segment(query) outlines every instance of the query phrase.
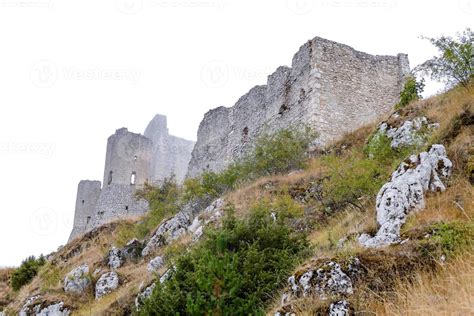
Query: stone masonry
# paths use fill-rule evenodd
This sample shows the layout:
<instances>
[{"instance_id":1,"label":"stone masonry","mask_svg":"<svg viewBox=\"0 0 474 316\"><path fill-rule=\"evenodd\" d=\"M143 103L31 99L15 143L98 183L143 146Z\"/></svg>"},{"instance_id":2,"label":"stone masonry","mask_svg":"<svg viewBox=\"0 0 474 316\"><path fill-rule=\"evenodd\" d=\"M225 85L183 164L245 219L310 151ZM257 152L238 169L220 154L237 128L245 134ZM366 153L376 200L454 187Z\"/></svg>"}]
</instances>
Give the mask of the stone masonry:
<instances>
[{"instance_id":1,"label":"stone masonry","mask_svg":"<svg viewBox=\"0 0 474 316\"><path fill-rule=\"evenodd\" d=\"M316 143L322 145L338 139L346 133L378 119L381 115L388 114L398 100L405 78L409 71L408 55L402 54L395 56L375 56L357 51L346 45L316 37L304 44L294 56L291 67L282 66L269 76L266 85L256 86L238 100L234 107L218 107L206 113L199 127L197 140L188 169L188 177L194 177L207 170L220 171L251 149L255 138L264 133L271 133L283 128L305 124L313 128L319 135Z\"/></svg>"},{"instance_id":2,"label":"stone masonry","mask_svg":"<svg viewBox=\"0 0 474 316\"><path fill-rule=\"evenodd\" d=\"M115 133L108 138L102 188L100 181L81 180L78 187L73 229L69 238L70 240L102 224L115 219L145 213L148 209L148 203L143 200L138 200L135 196L136 190L142 188L146 182L156 184L165 178L175 175L177 182L183 182L194 143L168 134L166 115L156 115L146 128L145 135L131 133L125 128L118 129Z\"/></svg>"}]
</instances>

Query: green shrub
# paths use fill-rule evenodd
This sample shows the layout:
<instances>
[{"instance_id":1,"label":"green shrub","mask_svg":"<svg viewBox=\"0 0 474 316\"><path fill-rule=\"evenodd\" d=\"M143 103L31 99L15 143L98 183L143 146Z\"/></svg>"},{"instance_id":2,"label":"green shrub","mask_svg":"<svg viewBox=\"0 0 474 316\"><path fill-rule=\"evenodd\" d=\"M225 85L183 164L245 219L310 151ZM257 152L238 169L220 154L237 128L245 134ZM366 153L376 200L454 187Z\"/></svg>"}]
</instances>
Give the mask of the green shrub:
<instances>
[{"instance_id":1,"label":"green shrub","mask_svg":"<svg viewBox=\"0 0 474 316\"><path fill-rule=\"evenodd\" d=\"M443 252L446 253L454 253L463 249L473 246L474 238L474 226L472 223L452 222L446 223L439 223L434 225L433 228L434 233L432 239L436 244L440 245Z\"/></svg>"},{"instance_id":2,"label":"green shrub","mask_svg":"<svg viewBox=\"0 0 474 316\"><path fill-rule=\"evenodd\" d=\"M394 155L394 151L391 146L391 138L384 133L376 132L371 135L363 149L364 154L371 159L376 160L382 163L386 163L391 160L392 160Z\"/></svg>"},{"instance_id":3,"label":"green shrub","mask_svg":"<svg viewBox=\"0 0 474 316\"><path fill-rule=\"evenodd\" d=\"M271 217L269 209L264 205L259 205L253 209L247 219L237 219L229 211L220 230L208 232L201 244L178 258L175 262L175 270L170 279L162 284L158 282L151 296L140 311L142 315L264 315L264 308L271 300L276 290L285 283L287 276L301 257L307 254L308 243L304 234L293 231L285 222L285 216L278 216L276 220Z\"/></svg>"},{"instance_id":4,"label":"green shrub","mask_svg":"<svg viewBox=\"0 0 474 316\"><path fill-rule=\"evenodd\" d=\"M233 163L220 173L210 172L204 172L199 178L186 180L184 185L185 199L188 200L205 196L217 197L226 191L235 188L239 183L263 176L276 174L304 167L307 158L306 153L309 144L316 138L316 134L307 127L302 128L290 128L279 131L273 134L265 134L261 136L256 140L254 149L237 162Z\"/></svg>"},{"instance_id":5,"label":"green shrub","mask_svg":"<svg viewBox=\"0 0 474 316\"><path fill-rule=\"evenodd\" d=\"M148 183L145 183L144 188L137 191L136 196L138 198L145 199L149 204L149 211L138 224L134 225L127 223L122 223L118 229L116 241L117 246L122 246L131 239L135 238L142 239L146 236L162 222L165 217L175 214L178 210L182 191L176 183L173 177L169 178L165 178L160 186L154 186Z\"/></svg>"},{"instance_id":6,"label":"green shrub","mask_svg":"<svg viewBox=\"0 0 474 316\"><path fill-rule=\"evenodd\" d=\"M19 268L15 269L11 276L10 280L12 289L16 291L20 289L23 286L29 283L37 274L40 267L45 264L46 261L42 255L37 260L34 256L30 256L22 262Z\"/></svg>"},{"instance_id":7,"label":"green shrub","mask_svg":"<svg viewBox=\"0 0 474 316\"><path fill-rule=\"evenodd\" d=\"M418 100L422 98L421 93L423 92L425 84L424 83L424 79L421 79L421 81L417 81L415 77L411 76L407 79L407 80L402 91L400 93L400 99L399 103L395 106L395 109L400 109L404 107L413 101Z\"/></svg>"},{"instance_id":8,"label":"green shrub","mask_svg":"<svg viewBox=\"0 0 474 316\"><path fill-rule=\"evenodd\" d=\"M374 159L365 158L361 153L355 151L348 155L343 157L332 155L324 158L324 163L327 169L327 178L324 182L323 187L323 199L325 204L332 208L338 208L349 203L357 206L357 198L364 196L374 196L386 180L390 172L390 168L379 161Z\"/></svg>"}]
</instances>

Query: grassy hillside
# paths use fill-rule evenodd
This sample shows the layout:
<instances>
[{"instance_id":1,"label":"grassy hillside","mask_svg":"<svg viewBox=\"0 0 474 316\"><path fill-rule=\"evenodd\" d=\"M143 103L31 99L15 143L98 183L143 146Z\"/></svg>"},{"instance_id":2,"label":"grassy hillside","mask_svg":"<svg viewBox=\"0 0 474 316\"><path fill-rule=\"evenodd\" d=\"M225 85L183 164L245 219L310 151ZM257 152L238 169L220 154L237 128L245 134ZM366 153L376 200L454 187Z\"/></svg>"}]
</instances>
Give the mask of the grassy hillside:
<instances>
[{"instance_id":1,"label":"grassy hillside","mask_svg":"<svg viewBox=\"0 0 474 316\"><path fill-rule=\"evenodd\" d=\"M61 301L76 315L121 315L135 313L134 299L141 290L156 280L170 267L175 267L175 272L167 282L157 285L151 297L140 311L144 315L180 312L184 314L262 314L280 311L304 315L327 314L330 305L337 297L321 300L314 294L296 298L282 304L282 295L288 291L287 278L329 261L334 261L346 268L355 257L361 262L360 275L353 280L354 293L344 298L350 303L350 311L381 315L436 315L467 314L473 310L473 245L474 231L473 184L474 180L473 125L474 89L456 88L437 96L412 102L398 111L399 115L390 117L388 122L393 125L421 116L439 124L437 128L424 134L422 143L393 150L387 140L372 142L378 122L357 130L335 143L306 155L300 142L307 139L308 133L298 136L296 131L287 131L264 139L259 151L219 174L206 174L198 179L189 180L183 189L170 184L165 188L149 188L141 194L151 201L152 211L144 217L109 223L72 241L50 256L31 282L17 291L4 287L12 270L0 270L0 306L8 304L7 314L18 312L29 297L39 294L42 306ZM361 233L377 231L374 197L396 167L410 154L422 151L436 143L444 144L454 167L445 192L426 193L426 208L410 215L401 232L403 243L379 249L363 248L356 239ZM188 201L223 197L225 204L221 217L206 226L203 237L195 242L190 231L156 249L152 256L129 261L115 270L121 279L118 289L98 300L94 298L93 289L99 274L110 269L107 265L106 256L112 246L121 247L132 238L149 240L163 220L171 217ZM82 263L89 264L91 285L83 295L65 294L62 283L67 273ZM161 255L167 264L156 273L146 272L150 258ZM203 213L199 217L204 221L210 216Z\"/></svg>"}]
</instances>

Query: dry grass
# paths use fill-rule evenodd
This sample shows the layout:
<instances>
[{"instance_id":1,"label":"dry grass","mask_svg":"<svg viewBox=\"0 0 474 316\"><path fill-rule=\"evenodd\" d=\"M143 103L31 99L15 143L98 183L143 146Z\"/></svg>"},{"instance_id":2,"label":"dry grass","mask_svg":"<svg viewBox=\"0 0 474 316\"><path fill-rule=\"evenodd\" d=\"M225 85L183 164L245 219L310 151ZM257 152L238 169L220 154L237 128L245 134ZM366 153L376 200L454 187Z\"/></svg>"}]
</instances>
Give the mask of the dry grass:
<instances>
[{"instance_id":1,"label":"dry grass","mask_svg":"<svg viewBox=\"0 0 474 316\"><path fill-rule=\"evenodd\" d=\"M451 186L447 188L447 190L441 194L437 193L428 194L426 201L426 208L410 215L406 223L403 227L403 231L407 231L414 228L428 225L443 221L450 221L457 220L470 221L474 219L474 202L472 198L474 195L474 191L472 186L466 178L459 178L451 181Z\"/></svg>"},{"instance_id":2,"label":"dry grass","mask_svg":"<svg viewBox=\"0 0 474 316\"><path fill-rule=\"evenodd\" d=\"M410 284L398 283L396 289L397 300L391 301L387 301L383 303L375 304L369 308L379 315L402 315L406 316L427 315L438 315L442 316L459 315L474 315L474 254L465 254L464 256L460 256L435 273L430 273L426 272L417 274L415 280Z\"/></svg>"}]
</instances>

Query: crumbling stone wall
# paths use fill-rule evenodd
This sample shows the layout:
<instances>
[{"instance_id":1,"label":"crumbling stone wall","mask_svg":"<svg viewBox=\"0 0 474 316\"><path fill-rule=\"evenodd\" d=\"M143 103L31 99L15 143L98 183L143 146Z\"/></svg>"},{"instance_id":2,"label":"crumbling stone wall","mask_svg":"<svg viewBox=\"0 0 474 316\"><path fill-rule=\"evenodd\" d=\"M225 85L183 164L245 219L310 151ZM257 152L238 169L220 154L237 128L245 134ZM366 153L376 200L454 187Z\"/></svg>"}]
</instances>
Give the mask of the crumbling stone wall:
<instances>
[{"instance_id":1,"label":"crumbling stone wall","mask_svg":"<svg viewBox=\"0 0 474 316\"><path fill-rule=\"evenodd\" d=\"M165 178L168 178L174 175L177 182L181 183L185 178L192 151L195 143L169 134L167 126L167 120L166 116L157 114L148 125L145 130L144 136L152 140L153 145L152 148L152 159L150 167L150 173L152 182L159 182Z\"/></svg>"},{"instance_id":2,"label":"crumbling stone wall","mask_svg":"<svg viewBox=\"0 0 474 316\"><path fill-rule=\"evenodd\" d=\"M199 127L197 143L194 148L188 170L188 176L194 177L206 170L220 171L251 149L255 138L264 132L272 133L283 128L305 124L311 126L319 135L317 142L321 145L326 144L361 126L374 121L382 115L387 114L398 101L405 77L409 71L408 57L404 53L397 56L375 56L357 51L348 46L317 37L304 44L294 56L291 68L282 66L269 76L266 85L256 86L238 100L232 108L219 107L206 113Z\"/></svg>"}]
</instances>

